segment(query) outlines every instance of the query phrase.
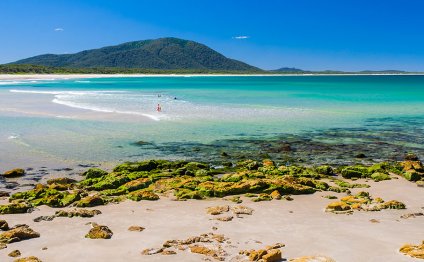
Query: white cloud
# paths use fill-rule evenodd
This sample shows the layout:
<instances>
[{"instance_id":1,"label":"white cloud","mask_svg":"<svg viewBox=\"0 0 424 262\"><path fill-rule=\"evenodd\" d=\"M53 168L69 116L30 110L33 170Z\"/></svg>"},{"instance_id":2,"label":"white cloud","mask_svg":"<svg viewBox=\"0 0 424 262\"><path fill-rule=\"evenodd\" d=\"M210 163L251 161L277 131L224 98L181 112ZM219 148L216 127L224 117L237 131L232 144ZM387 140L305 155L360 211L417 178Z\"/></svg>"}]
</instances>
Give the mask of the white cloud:
<instances>
[{"instance_id":1,"label":"white cloud","mask_svg":"<svg viewBox=\"0 0 424 262\"><path fill-rule=\"evenodd\" d=\"M247 39L251 37L249 36L235 36L233 38L238 40Z\"/></svg>"},{"instance_id":2,"label":"white cloud","mask_svg":"<svg viewBox=\"0 0 424 262\"><path fill-rule=\"evenodd\" d=\"M64 31L64 29L62 28L55 28L54 31L59 32Z\"/></svg>"}]
</instances>

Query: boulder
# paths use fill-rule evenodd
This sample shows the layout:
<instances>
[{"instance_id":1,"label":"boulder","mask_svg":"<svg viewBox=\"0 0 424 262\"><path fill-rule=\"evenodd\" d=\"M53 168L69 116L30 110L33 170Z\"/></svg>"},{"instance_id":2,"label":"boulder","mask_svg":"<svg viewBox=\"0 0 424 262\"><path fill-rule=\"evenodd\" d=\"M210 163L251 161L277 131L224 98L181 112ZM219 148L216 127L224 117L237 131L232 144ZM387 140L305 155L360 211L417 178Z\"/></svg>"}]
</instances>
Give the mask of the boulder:
<instances>
[{"instance_id":1,"label":"boulder","mask_svg":"<svg viewBox=\"0 0 424 262\"><path fill-rule=\"evenodd\" d=\"M230 209L232 210L234 214L239 215L252 215L252 214L254 210L251 208L244 206L235 206Z\"/></svg>"},{"instance_id":2,"label":"boulder","mask_svg":"<svg viewBox=\"0 0 424 262\"><path fill-rule=\"evenodd\" d=\"M86 179L95 178L103 177L104 176L108 174L107 172L98 168L90 168L85 172L83 173L83 177L84 175Z\"/></svg>"},{"instance_id":3,"label":"boulder","mask_svg":"<svg viewBox=\"0 0 424 262\"><path fill-rule=\"evenodd\" d=\"M159 196L151 191L146 190L142 189L143 190L139 190L129 193L127 196L127 198L134 201L147 200L153 201L159 199Z\"/></svg>"},{"instance_id":4,"label":"boulder","mask_svg":"<svg viewBox=\"0 0 424 262\"><path fill-rule=\"evenodd\" d=\"M100 210L92 209L75 209L71 210L61 210L56 212L55 215L57 217L67 217L71 218L72 217L93 217L93 216L101 214L101 212Z\"/></svg>"}]
</instances>

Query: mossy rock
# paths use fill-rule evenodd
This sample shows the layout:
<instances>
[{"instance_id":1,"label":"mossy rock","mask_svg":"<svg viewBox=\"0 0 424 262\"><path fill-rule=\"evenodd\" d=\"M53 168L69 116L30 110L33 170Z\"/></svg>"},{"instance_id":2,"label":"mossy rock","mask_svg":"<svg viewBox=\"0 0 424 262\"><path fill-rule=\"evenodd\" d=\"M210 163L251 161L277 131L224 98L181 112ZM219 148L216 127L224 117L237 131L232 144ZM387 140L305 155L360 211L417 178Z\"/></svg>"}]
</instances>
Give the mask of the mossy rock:
<instances>
[{"instance_id":1,"label":"mossy rock","mask_svg":"<svg viewBox=\"0 0 424 262\"><path fill-rule=\"evenodd\" d=\"M179 199L181 200L186 199L202 199L204 198L202 194L197 191L188 189L179 189L179 190L175 192L175 196Z\"/></svg>"},{"instance_id":2,"label":"mossy rock","mask_svg":"<svg viewBox=\"0 0 424 262\"><path fill-rule=\"evenodd\" d=\"M270 201L274 198L270 195L265 193L263 193L259 194L256 198L254 198L251 200L255 202L267 201Z\"/></svg>"},{"instance_id":3,"label":"mossy rock","mask_svg":"<svg viewBox=\"0 0 424 262\"><path fill-rule=\"evenodd\" d=\"M67 185L72 184L78 182L75 180L70 178L64 177L60 178L55 178L47 180L47 184L50 185L54 184Z\"/></svg>"},{"instance_id":4,"label":"mossy rock","mask_svg":"<svg viewBox=\"0 0 424 262\"><path fill-rule=\"evenodd\" d=\"M98 195L94 195L92 196L88 196L83 198L77 202L76 201L76 206L79 207L92 207L97 206L104 205L108 202L105 199Z\"/></svg>"},{"instance_id":5,"label":"mossy rock","mask_svg":"<svg viewBox=\"0 0 424 262\"><path fill-rule=\"evenodd\" d=\"M352 209L349 205L344 202L340 201L336 201L338 202L333 202L327 205L326 210L326 212L343 212L350 211Z\"/></svg>"},{"instance_id":6,"label":"mossy rock","mask_svg":"<svg viewBox=\"0 0 424 262\"><path fill-rule=\"evenodd\" d=\"M247 159L249 160L245 160L237 162L236 165L237 168L241 168L249 170L259 170L257 169L261 166L259 162L253 160Z\"/></svg>"},{"instance_id":7,"label":"mossy rock","mask_svg":"<svg viewBox=\"0 0 424 262\"><path fill-rule=\"evenodd\" d=\"M4 172L2 175L2 176L6 178L10 178L24 176L25 174L25 170L21 168L17 168L15 169L9 170Z\"/></svg>"},{"instance_id":8,"label":"mossy rock","mask_svg":"<svg viewBox=\"0 0 424 262\"><path fill-rule=\"evenodd\" d=\"M40 237L40 234L32 229L27 225L19 225L14 228L4 232L0 234L0 242L3 243L10 243L17 242L33 238L37 238Z\"/></svg>"},{"instance_id":9,"label":"mossy rock","mask_svg":"<svg viewBox=\"0 0 424 262\"><path fill-rule=\"evenodd\" d=\"M380 207L383 209L406 209L406 205L403 203L399 201L395 200L390 200L392 201L389 201L382 203Z\"/></svg>"},{"instance_id":10,"label":"mossy rock","mask_svg":"<svg viewBox=\"0 0 424 262\"><path fill-rule=\"evenodd\" d=\"M410 181L417 181L421 179L421 175L415 171L408 171L403 174L404 178Z\"/></svg>"},{"instance_id":11,"label":"mossy rock","mask_svg":"<svg viewBox=\"0 0 424 262\"><path fill-rule=\"evenodd\" d=\"M84 175L86 179L95 178L99 178L107 175L109 173L101 169L97 168L91 168L82 174Z\"/></svg>"},{"instance_id":12,"label":"mossy rock","mask_svg":"<svg viewBox=\"0 0 424 262\"><path fill-rule=\"evenodd\" d=\"M113 232L106 226L102 225L96 225L92 228L91 228L89 232L85 236L86 238L95 239L109 239L113 236Z\"/></svg>"},{"instance_id":13,"label":"mossy rock","mask_svg":"<svg viewBox=\"0 0 424 262\"><path fill-rule=\"evenodd\" d=\"M147 200L153 201L159 199L159 196L151 191L146 190L142 189L142 190L135 191L128 194L127 197L129 199L134 201Z\"/></svg>"},{"instance_id":14,"label":"mossy rock","mask_svg":"<svg viewBox=\"0 0 424 262\"><path fill-rule=\"evenodd\" d=\"M0 205L0 214L12 214L27 213L30 209L32 206L24 202L19 202L15 203L11 203L2 205Z\"/></svg>"},{"instance_id":15,"label":"mossy rock","mask_svg":"<svg viewBox=\"0 0 424 262\"><path fill-rule=\"evenodd\" d=\"M342 177L351 179L352 178L366 178L370 176L370 172L369 172L367 167L361 166L348 166L341 170L341 173Z\"/></svg>"},{"instance_id":16,"label":"mossy rock","mask_svg":"<svg viewBox=\"0 0 424 262\"><path fill-rule=\"evenodd\" d=\"M315 168L316 172L319 174L327 176L331 176L334 175L334 171L332 167L327 165L321 165L323 166L319 166Z\"/></svg>"},{"instance_id":17,"label":"mossy rock","mask_svg":"<svg viewBox=\"0 0 424 262\"><path fill-rule=\"evenodd\" d=\"M120 172L125 171L129 172L144 171L151 171L157 168L161 162L156 160L147 160L149 161L133 162L129 162L121 164L117 166L112 170L115 172Z\"/></svg>"},{"instance_id":18,"label":"mossy rock","mask_svg":"<svg viewBox=\"0 0 424 262\"><path fill-rule=\"evenodd\" d=\"M377 182L386 180L390 180L391 179L389 175L385 173L377 172L376 172L371 175L371 179L372 179Z\"/></svg>"}]
</instances>

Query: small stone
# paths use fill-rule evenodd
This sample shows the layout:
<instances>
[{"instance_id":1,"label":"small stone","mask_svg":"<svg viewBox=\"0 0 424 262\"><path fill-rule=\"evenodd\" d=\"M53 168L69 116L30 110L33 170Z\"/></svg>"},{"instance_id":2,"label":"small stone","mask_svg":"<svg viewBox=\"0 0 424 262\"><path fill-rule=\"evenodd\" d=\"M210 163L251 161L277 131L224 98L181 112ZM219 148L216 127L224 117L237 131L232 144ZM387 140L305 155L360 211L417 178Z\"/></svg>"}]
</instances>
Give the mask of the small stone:
<instances>
[{"instance_id":1,"label":"small stone","mask_svg":"<svg viewBox=\"0 0 424 262\"><path fill-rule=\"evenodd\" d=\"M3 220L0 220L0 230L1 230L5 231L9 229L9 227L7 221Z\"/></svg>"},{"instance_id":2,"label":"small stone","mask_svg":"<svg viewBox=\"0 0 424 262\"><path fill-rule=\"evenodd\" d=\"M19 257L21 254L22 253L18 250L14 250L7 255L10 257Z\"/></svg>"},{"instance_id":3,"label":"small stone","mask_svg":"<svg viewBox=\"0 0 424 262\"><path fill-rule=\"evenodd\" d=\"M140 226L130 226L128 229L128 231L132 231L135 232L133 231L139 232L143 232L141 231L145 230L145 228Z\"/></svg>"},{"instance_id":4,"label":"small stone","mask_svg":"<svg viewBox=\"0 0 424 262\"><path fill-rule=\"evenodd\" d=\"M163 255L173 255L177 254L175 251L171 250L164 250L164 251L160 253Z\"/></svg>"},{"instance_id":5,"label":"small stone","mask_svg":"<svg viewBox=\"0 0 424 262\"><path fill-rule=\"evenodd\" d=\"M42 250L47 250L48 248L47 247L43 247Z\"/></svg>"},{"instance_id":6,"label":"small stone","mask_svg":"<svg viewBox=\"0 0 424 262\"><path fill-rule=\"evenodd\" d=\"M40 236L40 234L31 229L28 225L19 225L7 231L0 234L0 242L7 243L17 242L28 239L41 237Z\"/></svg>"},{"instance_id":7,"label":"small stone","mask_svg":"<svg viewBox=\"0 0 424 262\"><path fill-rule=\"evenodd\" d=\"M373 223L380 223L380 221L376 219L370 219L370 222Z\"/></svg>"},{"instance_id":8,"label":"small stone","mask_svg":"<svg viewBox=\"0 0 424 262\"><path fill-rule=\"evenodd\" d=\"M20 258L13 261L15 262L43 262L40 259L34 256L30 256L31 257Z\"/></svg>"},{"instance_id":9,"label":"small stone","mask_svg":"<svg viewBox=\"0 0 424 262\"><path fill-rule=\"evenodd\" d=\"M229 210L229 206L227 205L223 206L220 206L208 207L206 210L207 213L213 215L219 215L225 212L228 212Z\"/></svg>"},{"instance_id":10,"label":"small stone","mask_svg":"<svg viewBox=\"0 0 424 262\"><path fill-rule=\"evenodd\" d=\"M90 229L90 230L86 236L85 236L86 238L95 239L109 239L112 237L113 233L107 226L99 225L97 225Z\"/></svg>"},{"instance_id":11,"label":"small stone","mask_svg":"<svg viewBox=\"0 0 424 262\"><path fill-rule=\"evenodd\" d=\"M252 214L254 210L251 208L244 206L236 206L232 208L233 213L237 215L252 215Z\"/></svg>"},{"instance_id":12,"label":"small stone","mask_svg":"<svg viewBox=\"0 0 424 262\"><path fill-rule=\"evenodd\" d=\"M233 216L226 216L222 217L220 217L214 218L219 221L228 222L233 220Z\"/></svg>"}]
</instances>

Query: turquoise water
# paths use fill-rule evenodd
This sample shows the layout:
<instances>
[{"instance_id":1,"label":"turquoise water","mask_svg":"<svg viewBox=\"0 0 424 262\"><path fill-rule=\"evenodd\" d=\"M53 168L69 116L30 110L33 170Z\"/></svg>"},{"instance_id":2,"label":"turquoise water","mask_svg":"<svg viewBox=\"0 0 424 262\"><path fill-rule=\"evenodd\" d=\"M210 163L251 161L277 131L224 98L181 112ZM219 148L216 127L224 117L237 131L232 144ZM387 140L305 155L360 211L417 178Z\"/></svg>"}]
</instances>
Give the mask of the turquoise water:
<instances>
[{"instance_id":1,"label":"turquoise water","mask_svg":"<svg viewBox=\"0 0 424 262\"><path fill-rule=\"evenodd\" d=\"M420 147L424 112L424 76L287 76L197 77L159 77L86 79L8 82L0 82L0 98L11 97L18 100L16 108L21 100L28 103L41 97L46 97L45 103L62 107L64 111L74 108L100 113L98 117L88 119L72 118L63 118L63 112L54 111L49 114L10 116L0 110L0 135L33 150L68 159L89 159L95 161L107 161L119 159L146 158L158 156L172 157L172 152L158 151L158 145L169 143L213 143L225 139L252 138L271 138L283 135L299 135L333 129L369 128L370 120L379 123L371 129L394 130L393 124L407 130L409 124L418 137L410 141L406 138L398 142ZM135 147L132 143L139 140L154 144L154 149ZM47 105L37 105L46 112L50 110ZM158 102L162 108L162 112L155 112ZM104 114L114 115L109 119L103 119Z\"/></svg>"}]
</instances>

